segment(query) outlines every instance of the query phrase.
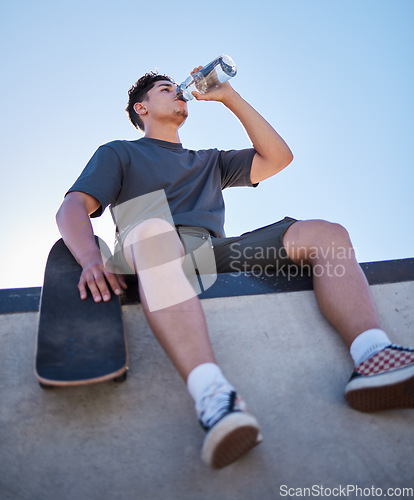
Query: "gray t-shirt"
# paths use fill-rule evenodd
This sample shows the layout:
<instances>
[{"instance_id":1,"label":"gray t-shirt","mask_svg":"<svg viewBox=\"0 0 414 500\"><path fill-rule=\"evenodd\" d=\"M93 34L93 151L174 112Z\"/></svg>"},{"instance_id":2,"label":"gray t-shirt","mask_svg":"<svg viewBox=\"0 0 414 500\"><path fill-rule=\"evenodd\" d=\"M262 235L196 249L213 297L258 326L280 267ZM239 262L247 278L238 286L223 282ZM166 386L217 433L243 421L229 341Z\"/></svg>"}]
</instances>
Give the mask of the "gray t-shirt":
<instances>
[{"instance_id":1,"label":"gray t-shirt","mask_svg":"<svg viewBox=\"0 0 414 500\"><path fill-rule=\"evenodd\" d=\"M220 237L224 236L224 202L221 190L233 186L251 186L250 173L255 150L251 149L223 151L213 149L196 151L184 149L180 143L174 143L148 138L143 138L133 141L114 141L99 147L77 180L68 192L78 191L93 195L102 205L91 217L99 217L107 206L111 204L111 210L121 204L137 197L164 190L175 225L197 226L206 228L215 236Z\"/></svg>"}]
</instances>

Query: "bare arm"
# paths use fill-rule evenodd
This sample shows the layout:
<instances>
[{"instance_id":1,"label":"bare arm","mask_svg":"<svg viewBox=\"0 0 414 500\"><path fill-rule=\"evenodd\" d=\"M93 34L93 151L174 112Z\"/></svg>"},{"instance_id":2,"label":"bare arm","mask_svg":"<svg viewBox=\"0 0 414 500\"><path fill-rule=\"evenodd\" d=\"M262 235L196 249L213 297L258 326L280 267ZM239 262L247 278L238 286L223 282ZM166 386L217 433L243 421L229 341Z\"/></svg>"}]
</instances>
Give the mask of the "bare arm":
<instances>
[{"instance_id":1,"label":"bare arm","mask_svg":"<svg viewBox=\"0 0 414 500\"><path fill-rule=\"evenodd\" d=\"M104 266L99 248L96 244L91 223L89 218L89 214L93 213L100 205L98 201L93 197L87 194L79 192L72 192L67 195L57 213L56 218L57 224L66 245L82 268L82 272L78 286L81 298L85 299L87 295L87 286L91 292L95 302L106 301L110 300L110 292L107 285L106 279L114 293L118 295L121 293L121 288L126 288L125 282L122 278L107 271Z\"/></svg>"},{"instance_id":2,"label":"bare arm","mask_svg":"<svg viewBox=\"0 0 414 500\"><path fill-rule=\"evenodd\" d=\"M221 102L236 115L245 129L257 153L254 157L251 172L251 180L253 184L257 183L279 172L283 169L294 159L291 151L285 142L269 123L226 82L206 94L201 94L197 92L193 92L194 97L198 100L211 100Z\"/></svg>"}]
</instances>

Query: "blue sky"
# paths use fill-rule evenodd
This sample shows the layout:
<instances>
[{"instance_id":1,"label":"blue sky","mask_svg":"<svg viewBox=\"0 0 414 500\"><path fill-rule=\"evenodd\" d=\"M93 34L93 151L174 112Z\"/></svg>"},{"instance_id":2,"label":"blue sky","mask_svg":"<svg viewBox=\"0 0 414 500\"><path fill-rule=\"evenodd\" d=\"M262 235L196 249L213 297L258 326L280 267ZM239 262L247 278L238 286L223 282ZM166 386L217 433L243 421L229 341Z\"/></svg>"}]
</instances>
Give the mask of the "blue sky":
<instances>
[{"instance_id":1,"label":"blue sky","mask_svg":"<svg viewBox=\"0 0 414 500\"><path fill-rule=\"evenodd\" d=\"M232 56L239 68L232 85L280 132L296 156L289 168L254 189L236 188L225 191L227 212L226 231L229 236L279 220L286 215L300 219L319 218L339 222L348 228L360 262L414 257L413 213L414 77L414 2L410 0L371 0L211 1L203 3L160 1L146 3L130 0L23 1L1 3L0 34L2 68L1 89L1 188L2 237L0 249L0 288L41 286L48 250L59 237L53 218L65 193L100 144L116 139L135 139L141 136L130 124L124 111L128 88L144 73L157 68L181 82L195 65L204 64L223 52ZM183 146L194 149L204 148L237 149L251 146L239 122L219 103L189 102L189 118L180 133ZM96 232L111 244L113 232L107 211L94 225Z\"/></svg>"}]
</instances>

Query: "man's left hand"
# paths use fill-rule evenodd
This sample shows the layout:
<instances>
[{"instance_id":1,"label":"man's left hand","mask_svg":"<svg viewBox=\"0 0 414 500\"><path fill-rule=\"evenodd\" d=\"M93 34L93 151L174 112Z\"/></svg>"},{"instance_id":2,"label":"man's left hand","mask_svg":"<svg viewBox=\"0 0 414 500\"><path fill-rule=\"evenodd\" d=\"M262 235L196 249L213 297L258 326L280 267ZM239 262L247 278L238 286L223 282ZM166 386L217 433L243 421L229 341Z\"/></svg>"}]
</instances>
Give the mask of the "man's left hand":
<instances>
[{"instance_id":1,"label":"man's left hand","mask_svg":"<svg viewBox=\"0 0 414 500\"><path fill-rule=\"evenodd\" d=\"M225 100L235 93L234 89L232 87L229 82L224 82L217 85L208 92L203 94L196 91L192 91L192 94L196 100L205 101L215 101L224 103ZM192 70L191 75L203 68L200 66Z\"/></svg>"}]
</instances>

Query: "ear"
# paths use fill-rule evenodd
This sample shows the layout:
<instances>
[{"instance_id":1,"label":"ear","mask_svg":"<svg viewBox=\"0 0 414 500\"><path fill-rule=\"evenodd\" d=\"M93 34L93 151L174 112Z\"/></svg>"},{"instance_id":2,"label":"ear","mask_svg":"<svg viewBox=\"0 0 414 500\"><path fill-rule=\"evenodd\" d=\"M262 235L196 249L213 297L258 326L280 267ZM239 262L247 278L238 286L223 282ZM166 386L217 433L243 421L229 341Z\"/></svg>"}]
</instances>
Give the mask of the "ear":
<instances>
[{"instance_id":1,"label":"ear","mask_svg":"<svg viewBox=\"0 0 414 500\"><path fill-rule=\"evenodd\" d=\"M139 115L143 115L147 113L147 109L146 108L142 103L138 102L139 103L135 103L133 107L134 111Z\"/></svg>"}]
</instances>

